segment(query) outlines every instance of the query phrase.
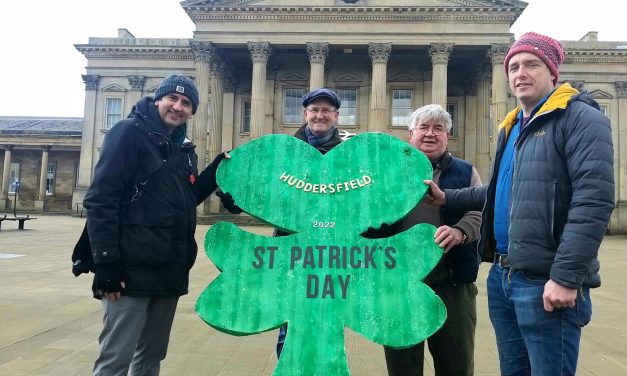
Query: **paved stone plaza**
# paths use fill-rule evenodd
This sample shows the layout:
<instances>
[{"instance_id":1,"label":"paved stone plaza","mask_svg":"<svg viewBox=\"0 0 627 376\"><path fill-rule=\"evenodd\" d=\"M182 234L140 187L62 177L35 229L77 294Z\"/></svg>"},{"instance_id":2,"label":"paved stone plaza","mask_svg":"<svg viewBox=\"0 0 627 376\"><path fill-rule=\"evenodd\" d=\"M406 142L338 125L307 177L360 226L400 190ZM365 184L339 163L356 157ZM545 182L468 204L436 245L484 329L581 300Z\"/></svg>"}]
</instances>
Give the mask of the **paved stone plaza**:
<instances>
[{"instance_id":1,"label":"paved stone plaza","mask_svg":"<svg viewBox=\"0 0 627 376\"><path fill-rule=\"evenodd\" d=\"M83 275L76 279L71 273L71 252L84 224L85 219L62 216L38 216L37 220L26 222L26 230L17 230L17 223L3 223L0 234L0 375L12 376L29 375L52 375L57 376L90 375L93 362L97 354L97 339L101 326L101 303L90 296L91 277ZM274 352L276 331L251 336L235 337L218 332L204 323L194 312L195 301L199 294L218 273L201 249L191 277L190 293L180 300L172 334L168 356L162 365L162 375L205 375L234 376L271 375L277 361ZM604 240L600 254L603 286L592 293L594 312L592 322L583 331L578 375L597 375L602 376L627 375L627 237L614 236ZM480 268L478 307L478 323L476 343L476 375L498 375L498 363L493 333L487 314L485 279L489 266L485 264ZM352 375L386 375L382 348L347 329L346 346ZM197 242L202 245L208 226L198 226ZM247 228L252 232L270 234L270 228ZM425 374L434 375L431 369Z\"/></svg>"}]
</instances>

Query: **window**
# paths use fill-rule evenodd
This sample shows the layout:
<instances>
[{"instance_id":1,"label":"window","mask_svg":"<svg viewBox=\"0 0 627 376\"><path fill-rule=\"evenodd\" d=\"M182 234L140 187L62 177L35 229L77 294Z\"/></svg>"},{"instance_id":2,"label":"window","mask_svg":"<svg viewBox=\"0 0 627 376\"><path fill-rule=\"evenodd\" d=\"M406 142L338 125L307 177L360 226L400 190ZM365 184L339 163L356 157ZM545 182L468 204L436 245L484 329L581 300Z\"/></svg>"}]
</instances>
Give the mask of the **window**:
<instances>
[{"instance_id":1,"label":"window","mask_svg":"<svg viewBox=\"0 0 627 376\"><path fill-rule=\"evenodd\" d=\"M341 101L341 106L339 118L338 123L340 125L357 125L357 89L339 89L336 91Z\"/></svg>"},{"instance_id":2,"label":"window","mask_svg":"<svg viewBox=\"0 0 627 376\"><path fill-rule=\"evenodd\" d=\"M284 93L283 114L283 122L286 124L301 124L303 120L302 106L301 101L304 94L304 89L285 89Z\"/></svg>"},{"instance_id":3,"label":"window","mask_svg":"<svg viewBox=\"0 0 627 376\"><path fill-rule=\"evenodd\" d=\"M9 189L9 193L15 193L17 188L19 184L20 174L20 163L18 162L13 162L10 164L9 181L10 182Z\"/></svg>"},{"instance_id":4,"label":"window","mask_svg":"<svg viewBox=\"0 0 627 376\"><path fill-rule=\"evenodd\" d=\"M110 129L117 123L122 120L122 98L106 98L106 114L105 116L106 120L105 129Z\"/></svg>"},{"instance_id":5,"label":"window","mask_svg":"<svg viewBox=\"0 0 627 376\"><path fill-rule=\"evenodd\" d=\"M452 127L450 132L450 136L453 137L457 137L457 103L447 103L446 107L446 111L450 114L452 121Z\"/></svg>"},{"instance_id":6,"label":"window","mask_svg":"<svg viewBox=\"0 0 627 376\"><path fill-rule=\"evenodd\" d=\"M407 89L400 90L393 90L392 92L393 96L392 101L392 126L406 126L409 124L410 118L412 111L411 98L412 100L412 91Z\"/></svg>"},{"instance_id":7,"label":"window","mask_svg":"<svg viewBox=\"0 0 627 376\"><path fill-rule=\"evenodd\" d=\"M608 115L608 105L602 104L598 105L600 106L600 110L606 117L610 117Z\"/></svg>"},{"instance_id":8,"label":"window","mask_svg":"<svg viewBox=\"0 0 627 376\"><path fill-rule=\"evenodd\" d=\"M56 164L52 163L54 164L48 164L47 166L46 183L46 195L53 195L54 193L55 180L56 170Z\"/></svg>"},{"instance_id":9,"label":"window","mask_svg":"<svg viewBox=\"0 0 627 376\"><path fill-rule=\"evenodd\" d=\"M249 133L250 131L251 117L251 101L249 100L243 100L242 103L242 113L241 122L240 133Z\"/></svg>"}]
</instances>

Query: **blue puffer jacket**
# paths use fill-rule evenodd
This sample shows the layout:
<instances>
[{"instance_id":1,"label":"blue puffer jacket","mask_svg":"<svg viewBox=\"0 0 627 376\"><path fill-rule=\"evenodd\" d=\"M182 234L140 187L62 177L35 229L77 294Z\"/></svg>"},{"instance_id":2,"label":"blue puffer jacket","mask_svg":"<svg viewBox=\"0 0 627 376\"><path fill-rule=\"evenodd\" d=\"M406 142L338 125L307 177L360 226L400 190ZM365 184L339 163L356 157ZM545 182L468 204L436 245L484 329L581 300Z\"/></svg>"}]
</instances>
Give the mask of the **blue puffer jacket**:
<instances>
[{"instance_id":1,"label":"blue puffer jacket","mask_svg":"<svg viewBox=\"0 0 627 376\"><path fill-rule=\"evenodd\" d=\"M509 223L509 243L508 252L512 270L522 270L531 278L545 279L549 278L567 287L578 288L582 286L596 287L600 285L598 250L614 206L613 148L610 122L599 110L598 104L585 93L579 93L568 84L563 84L555 90L522 131L515 147L515 169L513 175ZM484 261L491 262L496 248L493 229L495 190L500 160L511 128L516 123L519 107L508 114L500 126L496 154L489 185L457 191L446 191L447 206L477 210L483 205L481 233L479 251Z\"/></svg>"}]
</instances>

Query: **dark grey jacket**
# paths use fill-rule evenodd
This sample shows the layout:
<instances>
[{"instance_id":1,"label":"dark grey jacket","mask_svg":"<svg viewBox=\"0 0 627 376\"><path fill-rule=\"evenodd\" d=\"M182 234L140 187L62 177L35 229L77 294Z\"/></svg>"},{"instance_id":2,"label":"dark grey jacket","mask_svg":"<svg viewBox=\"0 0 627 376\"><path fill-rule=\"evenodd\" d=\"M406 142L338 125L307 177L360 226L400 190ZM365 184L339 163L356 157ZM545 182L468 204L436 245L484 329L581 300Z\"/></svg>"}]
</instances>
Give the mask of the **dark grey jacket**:
<instances>
[{"instance_id":1,"label":"dark grey jacket","mask_svg":"<svg viewBox=\"0 0 627 376\"><path fill-rule=\"evenodd\" d=\"M614 206L613 148L610 122L599 110L598 104L585 93L579 93L567 83L556 89L523 129L515 146L515 167L513 175L509 220L509 242L508 253L513 270L523 270L529 278L550 279L571 289L583 286L596 287L600 285L598 250ZM518 108L509 113L499 128L497 149L489 185L455 191L446 190L447 207L469 210L483 209L479 251L484 261L492 262L496 246L493 230L495 191L499 165L510 129L517 122Z\"/></svg>"}]
</instances>

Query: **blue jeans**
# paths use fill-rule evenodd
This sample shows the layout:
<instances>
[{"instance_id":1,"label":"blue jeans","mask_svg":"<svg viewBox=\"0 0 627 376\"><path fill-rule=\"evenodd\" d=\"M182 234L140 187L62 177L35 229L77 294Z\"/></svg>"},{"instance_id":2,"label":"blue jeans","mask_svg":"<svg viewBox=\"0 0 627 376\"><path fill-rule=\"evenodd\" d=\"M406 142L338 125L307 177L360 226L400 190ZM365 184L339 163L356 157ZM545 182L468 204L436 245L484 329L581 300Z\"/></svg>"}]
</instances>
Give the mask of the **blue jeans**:
<instances>
[{"instance_id":1,"label":"blue jeans","mask_svg":"<svg viewBox=\"0 0 627 376\"><path fill-rule=\"evenodd\" d=\"M279 331L276 348L276 352L277 358L280 358L281 353L283 348L287 333L287 325L282 325L279 329Z\"/></svg>"},{"instance_id":2,"label":"blue jeans","mask_svg":"<svg viewBox=\"0 0 627 376\"><path fill-rule=\"evenodd\" d=\"M578 294L575 307L559 309L549 312L544 310L542 297L547 277L531 276L522 271L510 272L510 268L493 265L488 275L487 284L489 314L495 333L499 355L501 376L526 375L550 376L557 375L575 375L579 349L581 330L591 319L592 307L588 288L582 288Z\"/></svg>"}]
</instances>

